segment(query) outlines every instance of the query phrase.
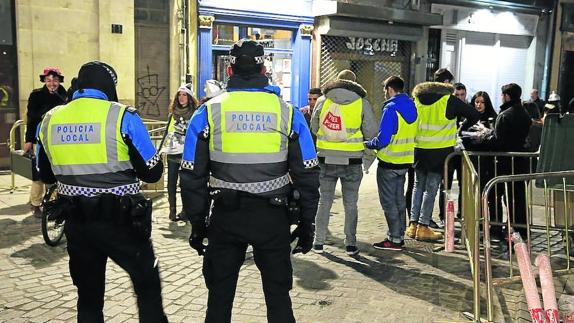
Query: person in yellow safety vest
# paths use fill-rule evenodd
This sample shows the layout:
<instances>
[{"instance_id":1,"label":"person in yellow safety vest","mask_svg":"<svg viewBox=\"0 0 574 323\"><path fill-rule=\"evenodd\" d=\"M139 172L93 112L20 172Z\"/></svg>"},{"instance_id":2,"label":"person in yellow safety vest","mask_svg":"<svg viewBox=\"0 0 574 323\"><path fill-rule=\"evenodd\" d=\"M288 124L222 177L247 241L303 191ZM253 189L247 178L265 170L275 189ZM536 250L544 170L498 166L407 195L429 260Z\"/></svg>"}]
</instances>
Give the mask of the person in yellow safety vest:
<instances>
[{"instance_id":1,"label":"person in yellow safety vest","mask_svg":"<svg viewBox=\"0 0 574 323\"><path fill-rule=\"evenodd\" d=\"M168 125L167 130L162 141L161 152L167 154L168 171L167 188L168 192L169 214L168 216L171 221L186 221L187 218L184 212L177 213L176 197L178 177L186 131L190 119L197 108L198 102L194 95L191 82L180 86L169 108Z\"/></svg>"},{"instance_id":2,"label":"person in yellow safety vest","mask_svg":"<svg viewBox=\"0 0 574 323\"><path fill-rule=\"evenodd\" d=\"M363 87L356 82L356 76L351 70L345 70L339 73L337 80L326 85L323 92L324 96L320 97L315 107L311 120L311 131L316 134L318 155L321 170L320 183L320 196L319 207L315 218L316 228L313 250L318 253L322 253L325 242L331 208L334 198L334 194L337 181L341 180L345 220L344 228L346 253L351 256L359 253L356 242L356 233L358 214L358 191L363 175L362 163L365 152L364 141L375 136L377 132L377 127L371 106L365 98L367 93Z\"/></svg>"},{"instance_id":3,"label":"person in yellow safety vest","mask_svg":"<svg viewBox=\"0 0 574 323\"><path fill-rule=\"evenodd\" d=\"M151 200L145 199L139 192L138 178L146 182L156 182L162 175L163 165L144 125L135 109L118 103L116 88L117 76L113 68L103 62L93 61L83 65L78 72L77 89L70 103L53 108L45 115L38 129L38 163L41 180L48 184L57 183L58 197L56 206L65 222L70 274L78 293L77 309L79 322L104 322L103 310L104 301L106 264L108 257L129 273L136 293L140 322L168 322L162 307L161 287L158 266L150 238L151 230Z\"/></svg>"},{"instance_id":4,"label":"person in yellow safety vest","mask_svg":"<svg viewBox=\"0 0 574 323\"><path fill-rule=\"evenodd\" d=\"M418 115L418 127L416 139L415 158L415 181L413 191L410 224L406 231L406 236L422 241L435 241L442 238L442 234L433 231L429 226L432 215L435 198L441 182L445 157L453 151L456 144L457 128L457 117L466 118L460 130L465 130L477 122L480 116L476 110L453 95L454 89L450 83L454 77L447 69L439 69L435 75L435 82L425 82L417 85L413 90L413 95Z\"/></svg>"},{"instance_id":5,"label":"person in yellow safety vest","mask_svg":"<svg viewBox=\"0 0 574 323\"><path fill-rule=\"evenodd\" d=\"M261 272L269 322L295 322L289 292L292 287L292 274L290 241L299 238L293 253L306 253L312 248L313 222L319 197L318 163L310 133L303 114L281 99L279 87L270 85L266 73L263 45L251 40L241 40L233 45L230 51L230 65L227 69L229 79L226 92L209 100L196 111L191 120L187 131L180 176L184 210L193 225L189 242L191 247L204 256L203 271L206 285L209 290L205 322L230 322L238 275L244 260L248 245L252 245L255 263ZM300 194L299 205L301 212L296 222L298 227L290 235L289 203L291 192L295 188ZM206 247L203 241L205 237L209 241ZM210 214L211 199L214 205Z\"/></svg>"},{"instance_id":6,"label":"person in yellow safety vest","mask_svg":"<svg viewBox=\"0 0 574 323\"><path fill-rule=\"evenodd\" d=\"M406 224L406 203L404 191L406 174L414 161L415 138L417 133L417 111L414 102L404 92L404 82L399 76L392 76L384 81L383 86L387 100L384 104L378 135L366 143L366 147L377 150L378 165L377 174L377 183L380 203L384 211L388 227L387 239L373 244L373 248L399 251L403 249Z\"/></svg>"}]
</instances>

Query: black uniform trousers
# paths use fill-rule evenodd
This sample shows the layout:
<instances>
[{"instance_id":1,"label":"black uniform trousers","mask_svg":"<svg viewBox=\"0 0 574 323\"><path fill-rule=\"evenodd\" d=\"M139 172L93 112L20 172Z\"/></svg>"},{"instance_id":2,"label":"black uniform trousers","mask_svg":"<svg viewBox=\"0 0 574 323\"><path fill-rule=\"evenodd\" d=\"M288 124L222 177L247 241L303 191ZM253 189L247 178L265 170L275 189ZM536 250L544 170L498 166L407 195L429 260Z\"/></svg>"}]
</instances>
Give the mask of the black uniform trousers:
<instances>
[{"instance_id":1,"label":"black uniform trousers","mask_svg":"<svg viewBox=\"0 0 574 323\"><path fill-rule=\"evenodd\" d=\"M225 206L221 199L214 201L214 206L208 228L208 245L203 264L203 272L208 290L208 307L205 322L230 322L234 297L240 268L244 262L248 244L253 245L253 254L255 263L261 273L264 293L267 307L267 316L268 322L295 322L292 310L292 305L289 293L292 287L292 268L290 256L290 226L286 206L272 206L267 199L245 196L239 196L235 203L227 202Z\"/></svg>"},{"instance_id":2,"label":"black uniform trousers","mask_svg":"<svg viewBox=\"0 0 574 323\"><path fill-rule=\"evenodd\" d=\"M115 263L128 272L133 284L137 298L140 322L168 322L163 310L161 292L160 278L151 240L143 240L135 235L130 224L119 221L121 217L117 207L108 203L101 203L98 198L83 198L69 211L65 224L65 232L67 240L67 249L69 256L69 267L72 280L78 291L77 309L78 313L78 322L104 322L103 315L106 265L108 258L112 259Z\"/></svg>"}]
</instances>

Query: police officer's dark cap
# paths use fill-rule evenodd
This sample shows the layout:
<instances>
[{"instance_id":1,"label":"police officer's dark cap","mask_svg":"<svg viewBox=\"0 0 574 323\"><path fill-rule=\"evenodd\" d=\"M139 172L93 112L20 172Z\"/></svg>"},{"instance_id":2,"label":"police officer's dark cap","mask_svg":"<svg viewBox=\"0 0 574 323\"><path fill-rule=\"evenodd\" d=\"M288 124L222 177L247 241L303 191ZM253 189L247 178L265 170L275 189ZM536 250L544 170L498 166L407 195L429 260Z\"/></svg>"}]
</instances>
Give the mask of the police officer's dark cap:
<instances>
[{"instance_id":1,"label":"police officer's dark cap","mask_svg":"<svg viewBox=\"0 0 574 323\"><path fill-rule=\"evenodd\" d=\"M247 71L260 70L264 62L264 49L262 45L255 41L247 39L242 39L234 44L231 49L229 54L230 56L230 61L232 68L236 71Z\"/></svg>"},{"instance_id":2,"label":"police officer's dark cap","mask_svg":"<svg viewBox=\"0 0 574 323\"><path fill-rule=\"evenodd\" d=\"M92 61L83 65L78 72L77 83L79 90L86 89L96 89L105 93L110 101L118 101L116 89L117 79L117 75L113 67L105 63L98 61Z\"/></svg>"}]
</instances>

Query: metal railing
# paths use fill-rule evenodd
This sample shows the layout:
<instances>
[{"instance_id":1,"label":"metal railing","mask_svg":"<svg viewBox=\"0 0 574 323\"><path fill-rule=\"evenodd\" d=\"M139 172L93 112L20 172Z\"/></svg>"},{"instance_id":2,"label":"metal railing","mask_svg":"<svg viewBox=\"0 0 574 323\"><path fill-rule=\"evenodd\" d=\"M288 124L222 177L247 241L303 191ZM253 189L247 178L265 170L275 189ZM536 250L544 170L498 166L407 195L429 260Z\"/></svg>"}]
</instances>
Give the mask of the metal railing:
<instances>
[{"instance_id":1,"label":"metal railing","mask_svg":"<svg viewBox=\"0 0 574 323\"><path fill-rule=\"evenodd\" d=\"M494 318L494 306L493 299L494 281L492 272L491 241L491 236L490 231L494 223L490 221L489 195L496 186L502 184L506 187L504 196L508 202L511 197L513 207L515 206L516 200L514 195L508 193L508 186L523 183L529 187L525 192L525 200L529 206L526 210L525 223L516 223L515 214L506 216L506 223L508 232L511 232L513 227L526 229L528 247L531 253L532 251L531 229L540 229L545 230L547 246L546 251L551 257L552 251L550 243L550 236L551 230L562 232L564 238L563 240L566 259L566 268L556 271L569 272L571 268L570 239L570 234L574 233L569 220L567 192L573 188L566 185L566 178L574 178L574 170L568 171L539 173L518 175L511 175L495 177L487 183L482 193L481 201L484 237L483 236L486 282L487 318L491 322ZM550 215L550 189L547 183L551 179L562 179L562 188L558 191L562 192L564 199L564 206L563 210L564 222L564 227L551 226ZM532 209L532 192L532 185L534 180L542 181L544 188L544 213L545 225L534 225L532 218L533 214ZM515 282L520 276L513 275L513 263L511 239L507 239L508 245L509 278L498 279L498 286L506 283ZM554 213L555 220L558 215Z\"/></svg>"},{"instance_id":2,"label":"metal railing","mask_svg":"<svg viewBox=\"0 0 574 323\"><path fill-rule=\"evenodd\" d=\"M11 153L16 150L16 134L18 130L20 141L18 146L23 148L25 138L24 136L26 129L26 122L23 120L17 120L12 126L9 133L9 139L7 145L9 149L10 161L10 170L11 180L10 193L14 192L16 188L15 181L15 174L13 171L12 158Z\"/></svg>"},{"instance_id":3,"label":"metal railing","mask_svg":"<svg viewBox=\"0 0 574 323\"><path fill-rule=\"evenodd\" d=\"M562 242L567 260L564 268L555 272L570 272L570 258L574 229L572 218L574 211L569 209L572 198L568 199L567 192L574 191L574 184L567 184L566 179L574 179L574 170L560 172L532 173L536 166L538 153L522 152L483 152L462 151L449 154L444 162L444 188L448 189L449 169L452 160L457 156L461 157L461 173L458 179L462 181L460 194L462 199L461 240L466 248L470 264L473 287L473 313L463 313L477 323L481 318L480 304L481 300L480 268L482 256L484 261L487 320L494 321L494 307L493 294L495 286L518 281L519 277L513 274L512 244L508 240L508 275L504 278L493 278L493 270L491 229L504 226L509 233L514 228L526 231L526 238L530 252L532 252L532 229L545 233L546 252L551 255L551 233L560 232L564 238ZM544 192L544 223L538 225L534 220L534 180ZM562 195L564 201L562 225L551 225L551 212L553 208L555 223L557 220L556 205L551 205L550 201L553 193ZM524 219L517 222L517 199L523 198L523 209L518 210L525 213ZM447 214L448 194L445 194L445 215ZM524 185L524 191L516 190L517 185ZM556 179L561 180L562 185L556 185ZM481 246L484 252L481 256ZM483 235L481 236L481 223Z\"/></svg>"}]
</instances>

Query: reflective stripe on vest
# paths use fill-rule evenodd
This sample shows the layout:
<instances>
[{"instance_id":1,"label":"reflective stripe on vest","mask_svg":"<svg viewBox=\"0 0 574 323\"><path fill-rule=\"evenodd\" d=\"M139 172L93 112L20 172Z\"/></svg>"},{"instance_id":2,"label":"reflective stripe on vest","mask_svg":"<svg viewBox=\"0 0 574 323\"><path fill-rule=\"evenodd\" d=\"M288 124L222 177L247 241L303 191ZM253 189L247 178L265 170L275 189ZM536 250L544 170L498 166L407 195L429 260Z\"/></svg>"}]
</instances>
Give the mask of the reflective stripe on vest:
<instances>
[{"instance_id":1,"label":"reflective stripe on vest","mask_svg":"<svg viewBox=\"0 0 574 323\"><path fill-rule=\"evenodd\" d=\"M415 97L415 104L417 108L418 118L418 129L416 137L416 147L424 149L436 149L456 146L456 132L457 130L456 119L450 120L445 117L447 105L450 95L444 95L441 99L430 105L424 105Z\"/></svg>"},{"instance_id":2,"label":"reflective stripe on vest","mask_svg":"<svg viewBox=\"0 0 574 323\"><path fill-rule=\"evenodd\" d=\"M83 98L72 101L66 105L57 107L49 111L42 121L39 136L55 175L86 175L111 173L126 170L133 168L129 159L128 148L121 136L121 120L126 107L118 103L88 98Z\"/></svg>"},{"instance_id":3,"label":"reflective stripe on vest","mask_svg":"<svg viewBox=\"0 0 574 323\"><path fill-rule=\"evenodd\" d=\"M289 184L290 180L289 176L290 175L286 174L278 178L266 181L246 183L237 183L224 181L211 176L209 181L210 187L217 188L222 188L229 189L246 192L254 194L264 193L276 190L285 186Z\"/></svg>"},{"instance_id":4,"label":"reflective stripe on vest","mask_svg":"<svg viewBox=\"0 0 574 323\"><path fill-rule=\"evenodd\" d=\"M292 108L288 105L275 94L259 92L245 92L241 91L226 93L207 104L210 132L210 140L209 147L211 160L224 163L239 164L250 164L283 162L287 160L287 143L291 130Z\"/></svg>"},{"instance_id":5,"label":"reflective stripe on vest","mask_svg":"<svg viewBox=\"0 0 574 323\"><path fill-rule=\"evenodd\" d=\"M361 130L362 120L362 110L363 106L361 97L351 103L343 105L339 105L342 111L342 117L346 130L347 138L345 142L329 142L320 126L317 132L317 149L344 151L361 151L365 149L363 142L364 141L363 134ZM330 107L334 102L330 99L327 98L323 104L319 120L323 120Z\"/></svg>"},{"instance_id":6,"label":"reflective stripe on vest","mask_svg":"<svg viewBox=\"0 0 574 323\"><path fill-rule=\"evenodd\" d=\"M389 144L384 148L377 152L377 157L384 162L394 164L410 164L414 163L414 157L415 139L417 132L417 121L410 124L405 121L401 115L397 113L398 121L398 128L397 133L393 135Z\"/></svg>"},{"instance_id":7,"label":"reflective stripe on vest","mask_svg":"<svg viewBox=\"0 0 574 323\"><path fill-rule=\"evenodd\" d=\"M70 185L58 182L57 185L57 189L59 194L70 196L84 196L91 197L100 195L105 193L110 194L121 196L131 194L135 194L139 193L139 183L135 183L124 185L108 188L97 188L80 186Z\"/></svg>"}]
</instances>

